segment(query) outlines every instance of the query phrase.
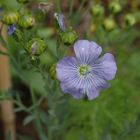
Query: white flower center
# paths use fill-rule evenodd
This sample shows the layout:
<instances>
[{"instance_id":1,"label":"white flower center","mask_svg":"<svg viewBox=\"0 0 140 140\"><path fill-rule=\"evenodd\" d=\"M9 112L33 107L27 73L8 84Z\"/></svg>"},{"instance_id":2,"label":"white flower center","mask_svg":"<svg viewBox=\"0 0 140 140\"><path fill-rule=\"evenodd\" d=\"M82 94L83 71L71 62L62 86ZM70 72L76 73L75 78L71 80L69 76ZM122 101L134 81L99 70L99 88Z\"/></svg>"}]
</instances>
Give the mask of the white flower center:
<instances>
[{"instance_id":1,"label":"white flower center","mask_svg":"<svg viewBox=\"0 0 140 140\"><path fill-rule=\"evenodd\" d=\"M88 75L91 71L91 67L88 65L80 65L78 68L78 72L80 76L84 77Z\"/></svg>"}]
</instances>

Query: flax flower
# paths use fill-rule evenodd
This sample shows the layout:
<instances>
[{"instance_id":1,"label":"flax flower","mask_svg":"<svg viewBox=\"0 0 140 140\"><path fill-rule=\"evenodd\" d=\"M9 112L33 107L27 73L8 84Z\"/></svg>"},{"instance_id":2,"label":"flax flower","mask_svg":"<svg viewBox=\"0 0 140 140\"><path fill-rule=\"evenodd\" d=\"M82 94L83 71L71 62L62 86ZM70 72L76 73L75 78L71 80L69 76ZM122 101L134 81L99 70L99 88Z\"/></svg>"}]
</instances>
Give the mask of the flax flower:
<instances>
[{"instance_id":1,"label":"flax flower","mask_svg":"<svg viewBox=\"0 0 140 140\"><path fill-rule=\"evenodd\" d=\"M89 100L91 100L95 98L100 95L99 94L100 90L110 87L109 86L108 80L112 80L115 76L117 69L116 63L112 54L108 53L104 54L101 58L100 56L102 49L99 45L92 41L84 40L78 40L74 45L74 47L75 57L65 57L58 62L56 66L57 79L60 81L60 85L62 90L64 93L72 95L74 98L78 99L82 98L86 96Z\"/></svg>"}]
</instances>

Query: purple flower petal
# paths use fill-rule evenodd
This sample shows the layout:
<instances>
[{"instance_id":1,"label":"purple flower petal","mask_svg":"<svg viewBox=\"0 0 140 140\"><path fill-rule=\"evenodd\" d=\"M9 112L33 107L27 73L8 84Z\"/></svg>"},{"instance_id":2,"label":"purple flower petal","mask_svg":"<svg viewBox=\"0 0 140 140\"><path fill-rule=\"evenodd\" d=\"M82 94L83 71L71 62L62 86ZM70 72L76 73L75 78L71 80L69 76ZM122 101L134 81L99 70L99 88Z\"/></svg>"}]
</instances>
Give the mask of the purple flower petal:
<instances>
[{"instance_id":1,"label":"purple flower petal","mask_svg":"<svg viewBox=\"0 0 140 140\"><path fill-rule=\"evenodd\" d=\"M99 96L100 88L90 88L89 90L88 88L87 95L88 99L91 100L92 100Z\"/></svg>"},{"instance_id":2,"label":"purple flower petal","mask_svg":"<svg viewBox=\"0 0 140 140\"><path fill-rule=\"evenodd\" d=\"M116 63L113 55L109 53L106 53L105 55L98 60L97 59L97 64L93 64L93 68L95 73L99 76L105 79L106 80L112 80L115 76L117 69Z\"/></svg>"},{"instance_id":3,"label":"purple flower petal","mask_svg":"<svg viewBox=\"0 0 140 140\"><path fill-rule=\"evenodd\" d=\"M33 42L31 49L32 47L32 55L34 55L35 54L38 47L39 47L35 41L34 44Z\"/></svg>"},{"instance_id":4,"label":"purple flower petal","mask_svg":"<svg viewBox=\"0 0 140 140\"><path fill-rule=\"evenodd\" d=\"M91 41L91 42L87 40L81 40L77 41L74 45L74 49L76 56L78 59L78 60L84 64L89 64L94 61L98 58L102 51L102 48L94 42Z\"/></svg>"},{"instance_id":5,"label":"purple flower petal","mask_svg":"<svg viewBox=\"0 0 140 140\"><path fill-rule=\"evenodd\" d=\"M62 81L66 80L70 78L74 75L75 71L76 71L77 63L76 59L73 57L65 57L59 61L56 66L57 78L58 80Z\"/></svg>"},{"instance_id":6,"label":"purple flower petal","mask_svg":"<svg viewBox=\"0 0 140 140\"><path fill-rule=\"evenodd\" d=\"M11 24L8 28L8 35L12 35L16 29L16 25L14 23L12 26Z\"/></svg>"},{"instance_id":7,"label":"purple flower petal","mask_svg":"<svg viewBox=\"0 0 140 140\"><path fill-rule=\"evenodd\" d=\"M65 26L64 19L64 15L62 14L55 13L54 15L58 23L61 30L64 31L65 31Z\"/></svg>"},{"instance_id":8,"label":"purple flower petal","mask_svg":"<svg viewBox=\"0 0 140 140\"><path fill-rule=\"evenodd\" d=\"M71 87L67 85L66 87L66 82L65 84L64 82L60 84L61 88L63 92L71 95L75 98L77 99L81 99L83 97L83 93L82 89L79 89L75 87L71 88L69 88Z\"/></svg>"}]
</instances>

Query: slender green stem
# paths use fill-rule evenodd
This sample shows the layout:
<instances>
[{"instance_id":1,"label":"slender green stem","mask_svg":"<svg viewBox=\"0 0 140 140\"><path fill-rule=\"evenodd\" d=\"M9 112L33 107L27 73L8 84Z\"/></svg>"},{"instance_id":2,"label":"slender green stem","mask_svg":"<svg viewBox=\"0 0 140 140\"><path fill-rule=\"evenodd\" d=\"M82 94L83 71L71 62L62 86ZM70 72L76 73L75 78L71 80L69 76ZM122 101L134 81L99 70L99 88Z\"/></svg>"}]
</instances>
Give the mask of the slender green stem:
<instances>
[{"instance_id":1,"label":"slender green stem","mask_svg":"<svg viewBox=\"0 0 140 140\"><path fill-rule=\"evenodd\" d=\"M70 2L69 15L70 17L72 14L73 7L74 3L74 0L71 0Z\"/></svg>"},{"instance_id":2,"label":"slender green stem","mask_svg":"<svg viewBox=\"0 0 140 140\"><path fill-rule=\"evenodd\" d=\"M60 0L56 0L57 12L61 13L61 11Z\"/></svg>"},{"instance_id":3,"label":"slender green stem","mask_svg":"<svg viewBox=\"0 0 140 140\"><path fill-rule=\"evenodd\" d=\"M57 34L56 46L56 56L58 60L59 58L59 53L60 43L58 35Z\"/></svg>"},{"instance_id":4,"label":"slender green stem","mask_svg":"<svg viewBox=\"0 0 140 140\"><path fill-rule=\"evenodd\" d=\"M38 135L40 139L40 140L44 140L45 137L45 140L47 140L47 137L44 132L42 127L39 115L39 111L37 106L36 108L33 109L33 112L35 116L35 124L38 134ZM36 99L32 86L30 90L31 92L31 96L33 105L34 107L36 103Z\"/></svg>"},{"instance_id":5,"label":"slender green stem","mask_svg":"<svg viewBox=\"0 0 140 140\"><path fill-rule=\"evenodd\" d=\"M32 102L33 106L36 102L36 100L34 92L32 86L30 89Z\"/></svg>"},{"instance_id":6,"label":"slender green stem","mask_svg":"<svg viewBox=\"0 0 140 140\"><path fill-rule=\"evenodd\" d=\"M19 66L14 57L9 53L10 58L16 70L19 77L26 83L27 83L27 81L23 74L22 70Z\"/></svg>"},{"instance_id":7,"label":"slender green stem","mask_svg":"<svg viewBox=\"0 0 140 140\"><path fill-rule=\"evenodd\" d=\"M14 100L14 103L19 107L20 107L21 110L26 112L29 113L30 113L29 109L24 106L20 101Z\"/></svg>"},{"instance_id":8,"label":"slender green stem","mask_svg":"<svg viewBox=\"0 0 140 140\"><path fill-rule=\"evenodd\" d=\"M28 108L29 111L31 111L38 107L42 102L44 98L43 96L41 97L40 98L38 101L37 100L35 104Z\"/></svg>"},{"instance_id":9,"label":"slender green stem","mask_svg":"<svg viewBox=\"0 0 140 140\"><path fill-rule=\"evenodd\" d=\"M86 1L87 0L82 0L82 1L77 11L77 13L80 13L82 9L84 4Z\"/></svg>"}]
</instances>

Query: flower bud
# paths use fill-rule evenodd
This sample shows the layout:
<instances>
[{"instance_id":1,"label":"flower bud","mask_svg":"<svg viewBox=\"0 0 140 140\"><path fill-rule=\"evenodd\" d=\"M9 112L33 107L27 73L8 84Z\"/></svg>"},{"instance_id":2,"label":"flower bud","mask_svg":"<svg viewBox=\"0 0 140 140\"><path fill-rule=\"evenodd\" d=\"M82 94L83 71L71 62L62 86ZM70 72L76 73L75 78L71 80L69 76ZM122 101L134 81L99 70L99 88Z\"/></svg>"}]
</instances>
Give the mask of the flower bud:
<instances>
[{"instance_id":1,"label":"flower bud","mask_svg":"<svg viewBox=\"0 0 140 140\"><path fill-rule=\"evenodd\" d=\"M99 16L103 15L104 11L104 7L100 5L94 5L91 9L91 14L92 12L93 16Z\"/></svg>"},{"instance_id":2,"label":"flower bud","mask_svg":"<svg viewBox=\"0 0 140 140\"><path fill-rule=\"evenodd\" d=\"M15 31L16 29L16 25L14 24L9 26L7 31L8 33L8 35L12 35Z\"/></svg>"},{"instance_id":3,"label":"flower bud","mask_svg":"<svg viewBox=\"0 0 140 140\"><path fill-rule=\"evenodd\" d=\"M133 26L136 22L136 21L135 17L131 14L127 14L124 19L125 21L125 25L129 26Z\"/></svg>"},{"instance_id":4,"label":"flower bud","mask_svg":"<svg viewBox=\"0 0 140 140\"><path fill-rule=\"evenodd\" d=\"M3 15L2 19L5 24L14 24L18 22L19 18L19 16L20 16L18 12L14 11L5 11L7 12L3 13Z\"/></svg>"},{"instance_id":5,"label":"flower bud","mask_svg":"<svg viewBox=\"0 0 140 140\"><path fill-rule=\"evenodd\" d=\"M30 0L17 0L18 3L26 3Z\"/></svg>"},{"instance_id":6,"label":"flower bud","mask_svg":"<svg viewBox=\"0 0 140 140\"><path fill-rule=\"evenodd\" d=\"M21 16L21 18L19 20L18 25L24 28L28 28L34 26L35 24L35 18L31 15L25 15Z\"/></svg>"},{"instance_id":7,"label":"flower bud","mask_svg":"<svg viewBox=\"0 0 140 140\"><path fill-rule=\"evenodd\" d=\"M62 14L54 13L54 16L57 21L58 24L60 29L63 31L67 30L66 29L64 21L64 15Z\"/></svg>"},{"instance_id":8,"label":"flower bud","mask_svg":"<svg viewBox=\"0 0 140 140\"><path fill-rule=\"evenodd\" d=\"M47 46L46 45L45 41L39 38L33 38L33 39L29 41L25 47L25 50L30 54L33 56L42 54L45 50Z\"/></svg>"},{"instance_id":9,"label":"flower bud","mask_svg":"<svg viewBox=\"0 0 140 140\"><path fill-rule=\"evenodd\" d=\"M50 73L51 78L55 80L56 78L56 64L53 64L50 69L49 71Z\"/></svg>"},{"instance_id":10,"label":"flower bud","mask_svg":"<svg viewBox=\"0 0 140 140\"><path fill-rule=\"evenodd\" d=\"M115 21L114 20L110 18L106 18L103 22L103 27L108 31L109 31L115 28Z\"/></svg>"},{"instance_id":11,"label":"flower bud","mask_svg":"<svg viewBox=\"0 0 140 140\"><path fill-rule=\"evenodd\" d=\"M122 8L119 2L114 1L110 3L109 5L109 9L112 13L116 14L114 13L119 13L120 12Z\"/></svg>"},{"instance_id":12,"label":"flower bud","mask_svg":"<svg viewBox=\"0 0 140 140\"><path fill-rule=\"evenodd\" d=\"M60 31L59 34L61 41L65 44L69 45L74 43L74 42L78 37L76 33L72 28L71 26L70 28L68 28L64 31Z\"/></svg>"}]
</instances>

